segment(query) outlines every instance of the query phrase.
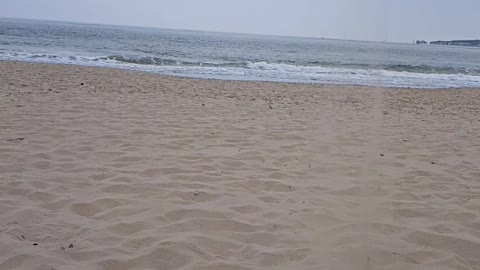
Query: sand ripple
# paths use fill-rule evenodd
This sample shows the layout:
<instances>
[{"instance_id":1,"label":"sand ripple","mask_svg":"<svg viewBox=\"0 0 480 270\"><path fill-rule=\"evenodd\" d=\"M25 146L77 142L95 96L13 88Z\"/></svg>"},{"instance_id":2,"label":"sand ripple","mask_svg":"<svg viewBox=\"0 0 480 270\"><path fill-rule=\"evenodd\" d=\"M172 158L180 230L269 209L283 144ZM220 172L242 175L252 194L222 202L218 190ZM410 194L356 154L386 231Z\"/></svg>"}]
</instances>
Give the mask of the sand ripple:
<instances>
[{"instance_id":1,"label":"sand ripple","mask_svg":"<svg viewBox=\"0 0 480 270\"><path fill-rule=\"evenodd\" d=\"M480 90L425 91L365 88L192 80L101 69L37 65L24 63L0 63L0 269L95 269L99 270L156 269L168 270L185 269L335 269L480 269Z\"/></svg>"}]
</instances>

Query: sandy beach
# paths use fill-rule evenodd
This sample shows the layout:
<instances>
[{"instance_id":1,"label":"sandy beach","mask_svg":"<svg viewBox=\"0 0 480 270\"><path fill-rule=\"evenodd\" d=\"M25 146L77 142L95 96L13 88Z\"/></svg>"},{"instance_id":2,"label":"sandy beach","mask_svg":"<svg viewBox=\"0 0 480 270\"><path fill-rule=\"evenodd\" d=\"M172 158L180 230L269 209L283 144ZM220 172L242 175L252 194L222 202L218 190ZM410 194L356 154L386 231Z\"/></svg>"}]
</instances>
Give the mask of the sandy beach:
<instances>
[{"instance_id":1,"label":"sandy beach","mask_svg":"<svg viewBox=\"0 0 480 270\"><path fill-rule=\"evenodd\" d=\"M20 269L61 270L87 269L98 270L178 270L316 269L343 270L361 269L480 270L480 89L423 90L343 86L200 80L101 68L8 62L0 63L0 270Z\"/></svg>"}]
</instances>

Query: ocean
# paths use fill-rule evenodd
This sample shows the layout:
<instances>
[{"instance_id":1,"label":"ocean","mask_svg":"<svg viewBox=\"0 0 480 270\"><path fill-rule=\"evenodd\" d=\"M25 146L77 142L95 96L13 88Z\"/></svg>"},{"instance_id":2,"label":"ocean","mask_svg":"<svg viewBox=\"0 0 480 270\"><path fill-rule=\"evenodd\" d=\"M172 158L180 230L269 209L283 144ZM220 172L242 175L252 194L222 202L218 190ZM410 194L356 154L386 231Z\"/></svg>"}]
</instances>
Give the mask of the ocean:
<instances>
[{"instance_id":1,"label":"ocean","mask_svg":"<svg viewBox=\"0 0 480 270\"><path fill-rule=\"evenodd\" d=\"M480 87L480 48L371 42L324 39L191 31L103 25L45 21L0 18L0 60L7 60L108 67L187 77L232 80L242 80L332 84L347 84L389 87L442 88Z\"/></svg>"}]
</instances>

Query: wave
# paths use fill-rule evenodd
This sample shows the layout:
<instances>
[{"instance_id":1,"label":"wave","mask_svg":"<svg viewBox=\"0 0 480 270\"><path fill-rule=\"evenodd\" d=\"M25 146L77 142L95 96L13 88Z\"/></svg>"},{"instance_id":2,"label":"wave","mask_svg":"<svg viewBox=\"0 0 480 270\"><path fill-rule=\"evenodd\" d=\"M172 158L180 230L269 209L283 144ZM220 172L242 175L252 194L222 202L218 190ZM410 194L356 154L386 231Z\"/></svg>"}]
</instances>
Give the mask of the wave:
<instances>
[{"instance_id":1,"label":"wave","mask_svg":"<svg viewBox=\"0 0 480 270\"><path fill-rule=\"evenodd\" d=\"M386 70L396 71L403 72L424 73L431 74L460 74L467 75L480 76L480 70L463 68L445 67L437 67L425 65L417 65L419 66L411 65L388 65L383 68Z\"/></svg>"},{"instance_id":2,"label":"wave","mask_svg":"<svg viewBox=\"0 0 480 270\"><path fill-rule=\"evenodd\" d=\"M0 51L1 56L0 60L23 61L41 62L50 63L56 63L73 64L77 63L79 64L89 62L94 62L101 61L101 58L88 56L72 55L67 54L63 55L49 54L34 53L24 52L12 52Z\"/></svg>"},{"instance_id":3,"label":"wave","mask_svg":"<svg viewBox=\"0 0 480 270\"><path fill-rule=\"evenodd\" d=\"M400 65L396 64L376 65L371 65L352 63L326 62L317 61L302 63L295 63L291 61L287 61L279 63L274 63L266 61L211 62L205 61L188 61L156 57L128 57L120 55L111 55L102 59L127 63L145 65L174 66L209 67L231 67L266 70L276 70L296 72L321 73L329 72L330 68L347 69L364 69L381 70L416 73L433 74L458 74L480 76L480 69L472 69L448 67L439 67L424 65Z\"/></svg>"},{"instance_id":4,"label":"wave","mask_svg":"<svg viewBox=\"0 0 480 270\"><path fill-rule=\"evenodd\" d=\"M68 64L117 68L171 75L202 78L234 80L272 81L285 82L316 83L349 84L398 87L433 88L469 87L480 87L480 71L476 71L424 66L392 65L384 67L322 62L312 62L301 65L290 62L282 63L272 63L265 61L187 61L177 59L154 57L128 57L120 55L114 55L105 57L80 55L67 52L52 54L4 51L0 50L0 60L28 61L33 62Z\"/></svg>"},{"instance_id":5,"label":"wave","mask_svg":"<svg viewBox=\"0 0 480 270\"><path fill-rule=\"evenodd\" d=\"M135 64L148 65L171 66L183 66L206 67L247 67L247 62L213 62L203 61L205 62L200 61L194 62L196 61L185 61L166 58L152 57L127 57L120 55L113 55L101 59L107 60L111 60L128 63Z\"/></svg>"}]
</instances>

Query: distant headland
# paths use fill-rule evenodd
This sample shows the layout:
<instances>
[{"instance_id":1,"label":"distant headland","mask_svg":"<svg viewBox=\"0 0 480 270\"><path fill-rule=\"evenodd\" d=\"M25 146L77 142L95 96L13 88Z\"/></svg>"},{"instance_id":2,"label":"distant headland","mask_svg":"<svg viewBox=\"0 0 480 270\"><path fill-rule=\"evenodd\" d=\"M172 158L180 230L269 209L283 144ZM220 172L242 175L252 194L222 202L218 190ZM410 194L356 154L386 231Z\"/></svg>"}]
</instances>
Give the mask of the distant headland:
<instances>
[{"instance_id":1,"label":"distant headland","mask_svg":"<svg viewBox=\"0 0 480 270\"><path fill-rule=\"evenodd\" d=\"M416 43L414 44L420 45L424 45L428 44L435 45L439 45L458 46L463 46L476 47L480 47L480 40L462 40L442 41L433 41L429 43L426 41L422 40L418 40L414 42Z\"/></svg>"}]
</instances>

